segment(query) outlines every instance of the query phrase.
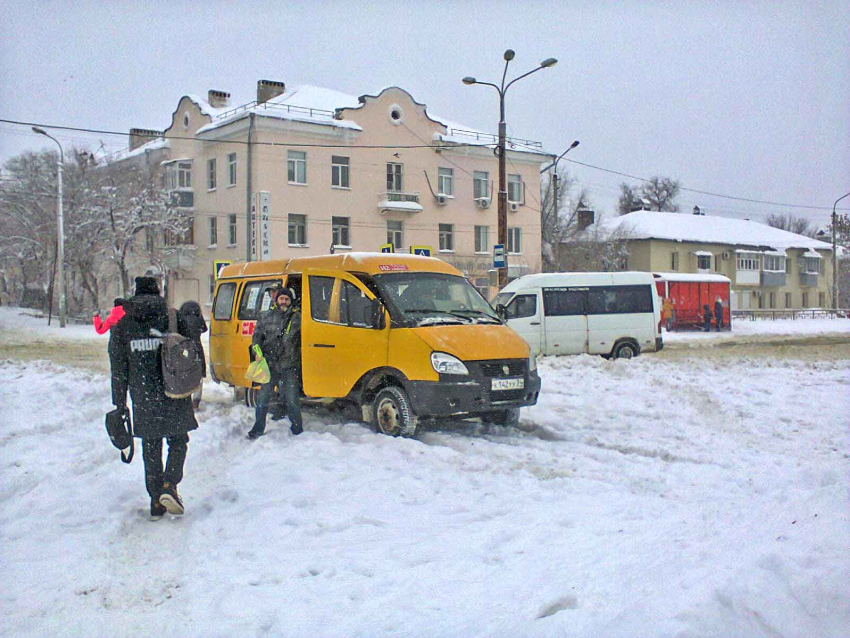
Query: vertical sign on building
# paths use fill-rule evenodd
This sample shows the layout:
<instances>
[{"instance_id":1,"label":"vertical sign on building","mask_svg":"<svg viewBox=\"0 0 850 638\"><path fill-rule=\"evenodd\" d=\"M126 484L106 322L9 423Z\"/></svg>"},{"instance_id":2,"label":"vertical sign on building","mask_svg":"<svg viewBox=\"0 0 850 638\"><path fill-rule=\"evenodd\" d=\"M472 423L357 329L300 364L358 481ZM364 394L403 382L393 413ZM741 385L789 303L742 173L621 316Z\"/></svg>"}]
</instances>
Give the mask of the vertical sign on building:
<instances>
[{"instance_id":1,"label":"vertical sign on building","mask_svg":"<svg viewBox=\"0 0 850 638\"><path fill-rule=\"evenodd\" d=\"M259 193L254 193L251 203L251 261L258 261L258 227L259 227L257 215Z\"/></svg>"},{"instance_id":2,"label":"vertical sign on building","mask_svg":"<svg viewBox=\"0 0 850 638\"><path fill-rule=\"evenodd\" d=\"M262 190L259 194L260 225L259 230L260 236L260 240L259 244L260 248L260 260L267 260L271 259L270 231L270 193Z\"/></svg>"}]
</instances>

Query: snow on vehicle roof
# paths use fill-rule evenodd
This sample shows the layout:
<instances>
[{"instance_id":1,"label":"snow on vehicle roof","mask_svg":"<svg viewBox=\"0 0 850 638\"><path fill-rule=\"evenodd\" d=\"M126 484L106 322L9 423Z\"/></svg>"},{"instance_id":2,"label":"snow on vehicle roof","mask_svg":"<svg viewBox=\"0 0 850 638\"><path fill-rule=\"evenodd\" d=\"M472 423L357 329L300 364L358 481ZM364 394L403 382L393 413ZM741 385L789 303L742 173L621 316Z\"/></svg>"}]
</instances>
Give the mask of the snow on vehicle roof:
<instances>
[{"instance_id":1,"label":"snow on vehicle roof","mask_svg":"<svg viewBox=\"0 0 850 638\"><path fill-rule=\"evenodd\" d=\"M666 240L765 247L775 250L789 248L805 248L831 251L831 244L749 220L712 216L646 211L638 211L600 222L600 226L607 232L619 231L630 239L666 239Z\"/></svg>"},{"instance_id":2,"label":"snow on vehicle roof","mask_svg":"<svg viewBox=\"0 0 850 638\"><path fill-rule=\"evenodd\" d=\"M560 287L616 284L620 285L635 284L647 284L653 281L650 272L634 271L625 271L623 272L580 272L558 273L538 273L526 275L512 281L501 290L501 292L512 292L530 288L543 287Z\"/></svg>"},{"instance_id":3,"label":"snow on vehicle roof","mask_svg":"<svg viewBox=\"0 0 850 638\"><path fill-rule=\"evenodd\" d=\"M659 272L652 272L653 276L657 279L669 281L690 282L704 282L727 283L731 283L731 280L725 276L717 274L681 273Z\"/></svg>"}]
</instances>

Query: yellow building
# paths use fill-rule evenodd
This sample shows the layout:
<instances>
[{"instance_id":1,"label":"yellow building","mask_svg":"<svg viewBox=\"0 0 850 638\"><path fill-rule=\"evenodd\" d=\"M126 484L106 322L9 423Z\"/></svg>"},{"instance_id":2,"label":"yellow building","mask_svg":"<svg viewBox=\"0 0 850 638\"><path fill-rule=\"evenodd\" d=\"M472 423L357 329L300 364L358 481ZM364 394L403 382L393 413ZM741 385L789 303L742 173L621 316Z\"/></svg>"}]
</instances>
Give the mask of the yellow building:
<instances>
[{"instance_id":1,"label":"yellow building","mask_svg":"<svg viewBox=\"0 0 850 638\"><path fill-rule=\"evenodd\" d=\"M498 139L433 115L402 88L392 87L359 98L311 85L287 89L282 82L258 81L256 101L233 107L228 93L210 90L206 100L192 95L182 97L161 137L142 144L153 132L133 129L128 157L148 157L154 148L163 171L165 185L193 219L193 232L179 245L172 246L166 275L171 303L196 298L209 309L217 264L245 260L283 259L346 251L378 251L388 243L399 253L416 246L432 247L432 254L454 265L487 295L489 287L493 245L497 243L498 161L492 150ZM540 164L549 159L539 143L509 139L507 165L509 273L512 277L541 270L540 198Z\"/></svg>"}]
</instances>

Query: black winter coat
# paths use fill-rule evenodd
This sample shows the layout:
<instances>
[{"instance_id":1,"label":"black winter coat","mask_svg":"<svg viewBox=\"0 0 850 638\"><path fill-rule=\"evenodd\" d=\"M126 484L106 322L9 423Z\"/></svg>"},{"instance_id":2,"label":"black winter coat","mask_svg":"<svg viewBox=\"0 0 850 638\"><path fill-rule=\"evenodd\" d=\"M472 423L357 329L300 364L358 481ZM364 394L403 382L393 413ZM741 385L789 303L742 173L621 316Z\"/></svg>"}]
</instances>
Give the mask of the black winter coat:
<instances>
[{"instance_id":1,"label":"black winter coat","mask_svg":"<svg viewBox=\"0 0 850 638\"><path fill-rule=\"evenodd\" d=\"M136 295L130 299L125 309L127 313L111 331L109 350L112 378L112 401L115 406L125 406L128 388L132 399L134 436L141 438L157 438L184 434L199 427L194 415L191 397L176 399L168 398L164 392L159 333L164 334L168 328L168 314L166 301L158 295ZM190 337L185 330L185 325L180 334Z\"/></svg>"},{"instance_id":2,"label":"black winter coat","mask_svg":"<svg viewBox=\"0 0 850 638\"><path fill-rule=\"evenodd\" d=\"M208 328L202 313L200 305L195 301L187 301L181 305L177 315L178 321L178 332L200 344L202 334L207 332ZM205 354L201 346L201 353L203 364L203 376L205 377L207 373Z\"/></svg>"},{"instance_id":3,"label":"black winter coat","mask_svg":"<svg viewBox=\"0 0 850 638\"><path fill-rule=\"evenodd\" d=\"M252 345L259 345L271 370L281 372L286 369L301 370L301 317L300 310L291 308L283 312L279 307L274 306L262 314L256 324L252 340Z\"/></svg>"},{"instance_id":4,"label":"black winter coat","mask_svg":"<svg viewBox=\"0 0 850 638\"><path fill-rule=\"evenodd\" d=\"M723 316L723 307L722 302L715 302L714 307L714 315L715 319L719 319L722 320Z\"/></svg>"}]
</instances>

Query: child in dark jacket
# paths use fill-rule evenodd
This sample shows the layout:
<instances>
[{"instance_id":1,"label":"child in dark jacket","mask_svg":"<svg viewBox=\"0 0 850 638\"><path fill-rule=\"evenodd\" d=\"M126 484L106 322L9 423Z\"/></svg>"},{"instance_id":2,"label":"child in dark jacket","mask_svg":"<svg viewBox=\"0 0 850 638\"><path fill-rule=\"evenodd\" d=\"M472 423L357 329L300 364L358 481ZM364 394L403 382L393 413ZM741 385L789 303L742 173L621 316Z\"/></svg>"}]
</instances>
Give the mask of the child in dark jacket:
<instances>
[{"instance_id":1,"label":"child in dark jacket","mask_svg":"<svg viewBox=\"0 0 850 638\"><path fill-rule=\"evenodd\" d=\"M93 317L93 324L98 334L103 334L109 331L113 326L117 324L120 319L124 317L125 313L124 307L126 300L122 298L116 298L114 301L114 306L105 321L101 320L99 313L95 313Z\"/></svg>"},{"instance_id":2,"label":"child in dark jacket","mask_svg":"<svg viewBox=\"0 0 850 638\"><path fill-rule=\"evenodd\" d=\"M704 303L703 309L703 313L704 329L705 333L710 331L710 326L712 317L712 313L709 305Z\"/></svg>"},{"instance_id":3,"label":"child in dark jacket","mask_svg":"<svg viewBox=\"0 0 850 638\"><path fill-rule=\"evenodd\" d=\"M178 320L179 332L185 335L199 344L201 343L201 335L208 330L200 305L195 301L188 301L180 306L178 313ZM203 389L203 379L201 385L198 389L192 396L193 408L197 410L199 408L202 397ZM203 365L203 375L206 376L206 362L204 356ZM201 351L203 354L203 347Z\"/></svg>"}]
</instances>

